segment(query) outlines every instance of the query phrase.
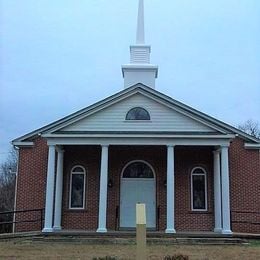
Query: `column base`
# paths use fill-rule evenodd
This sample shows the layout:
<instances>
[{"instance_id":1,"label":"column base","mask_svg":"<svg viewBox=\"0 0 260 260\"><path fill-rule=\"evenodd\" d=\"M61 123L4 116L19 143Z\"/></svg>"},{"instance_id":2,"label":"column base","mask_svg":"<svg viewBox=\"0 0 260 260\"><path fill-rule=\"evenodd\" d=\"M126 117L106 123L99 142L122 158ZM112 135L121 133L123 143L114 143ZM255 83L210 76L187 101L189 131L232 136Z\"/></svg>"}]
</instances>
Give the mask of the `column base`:
<instances>
[{"instance_id":1,"label":"column base","mask_svg":"<svg viewBox=\"0 0 260 260\"><path fill-rule=\"evenodd\" d=\"M98 228L96 232L101 233L106 233L107 231L107 229L105 228Z\"/></svg>"},{"instance_id":2,"label":"column base","mask_svg":"<svg viewBox=\"0 0 260 260\"><path fill-rule=\"evenodd\" d=\"M53 229L53 231L61 231L62 230L61 226L54 226Z\"/></svg>"},{"instance_id":3,"label":"column base","mask_svg":"<svg viewBox=\"0 0 260 260\"><path fill-rule=\"evenodd\" d=\"M214 228L214 232L217 233L222 233L222 228Z\"/></svg>"},{"instance_id":4,"label":"column base","mask_svg":"<svg viewBox=\"0 0 260 260\"><path fill-rule=\"evenodd\" d=\"M53 228L43 228L42 232L47 233L53 232Z\"/></svg>"},{"instance_id":5,"label":"column base","mask_svg":"<svg viewBox=\"0 0 260 260\"><path fill-rule=\"evenodd\" d=\"M165 233L176 233L176 230L172 228L167 228L165 231Z\"/></svg>"},{"instance_id":6,"label":"column base","mask_svg":"<svg viewBox=\"0 0 260 260\"><path fill-rule=\"evenodd\" d=\"M228 235L232 235L234 233L230 230L222 230L222 232L220 233Z\"/></svg>"}]
</instances>

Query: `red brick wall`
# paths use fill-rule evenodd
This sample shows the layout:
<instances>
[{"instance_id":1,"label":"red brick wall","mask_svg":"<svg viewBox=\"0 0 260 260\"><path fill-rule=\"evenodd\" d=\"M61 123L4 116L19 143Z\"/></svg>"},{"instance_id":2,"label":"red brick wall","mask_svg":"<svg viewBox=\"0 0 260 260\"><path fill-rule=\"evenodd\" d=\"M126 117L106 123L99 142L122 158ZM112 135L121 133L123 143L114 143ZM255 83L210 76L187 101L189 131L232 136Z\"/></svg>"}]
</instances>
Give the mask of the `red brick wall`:
<instances>
[{"instance_id":1,"label":"red brick wall","mask_svg":"<svg viewBox=\"0 0 260 260\"><path fill-rule=\"evenodd\" d=\"M260 223L260 155L259 150L254 150L244 149L244 143L242 139L236 138L232 143L230 147L230 183L231 201L232 221L242 221L239 223L233 223L232 228L234 232L245 232L260 233L260 224L241 223L246 221L249 222L256 222Z\"/></svg>"},{"instance_id":2,"label":"red brick wall","mask_svg":"<svg viewBox=\"0 0 260 260\"><path fill-rule=\"evenodd\" d=\"M17 186L16 210L20 210L39 209L45 207L45 188L46 182L47 170L48 148L45 140L41 138L34 139L34 148L20 148L19 151L18 173ZM34 222L16 224L16 231L24 231L41 230L40 221L33 223ZM40 219L40 212L29 212L25 213L16 213L16 221L29 220Z\"/></svg>"},{"instance_id":3,"label":"red brick wall","mask_svg":"<svg viewBox=\"0 0 260 260\"><path fill-rule=\"evenodd\" d=\"M213 156L211 147L175 147L175 226L177 231L211 231L214 227ZM63 194L63 209L62 225L64 229L75 229L96 230L98 225L99 182L100 162L100 147L96 146L65 146ZM108 189L107 228L114 231L117 225L115 215L116 207L120 205L120 175L125 164L132 160L144 160L151 164L155 171L156 175L157 206L160 206L160 213L157 228L164 231L166 227L166 188L164 184L166 177L166 147L152 146L147 147L129 146L109 146L109 178L113 183L113 187ZM230 149L230 177L231 211L243 211L260 212L260 172L259 151L244 149L243 140L237 139L232 142ZM34 148L20 148L17 199L17 210L22 209L45 208L45 182L47 170L48 146L43 138L36 138ZM191 211L190 194L190 173L194 166L200 166L206 169L207 173L208 203L208 211L197 213ZM68 210L69 198L69 178L71 168L78 164L83 166L87 169L86 210ZM260 233L259 225L240 223L233 223L233 232L247 232ZM259 214L241 213L232 213L232 220L237 221L247 221L260 222ZM41 230L40 223L16 224L16 231ZM17 221L23 217L28 218L28 216L40 218L39 213L27 213L27 216L17 215Z\"/></svg>"}]
</instances>

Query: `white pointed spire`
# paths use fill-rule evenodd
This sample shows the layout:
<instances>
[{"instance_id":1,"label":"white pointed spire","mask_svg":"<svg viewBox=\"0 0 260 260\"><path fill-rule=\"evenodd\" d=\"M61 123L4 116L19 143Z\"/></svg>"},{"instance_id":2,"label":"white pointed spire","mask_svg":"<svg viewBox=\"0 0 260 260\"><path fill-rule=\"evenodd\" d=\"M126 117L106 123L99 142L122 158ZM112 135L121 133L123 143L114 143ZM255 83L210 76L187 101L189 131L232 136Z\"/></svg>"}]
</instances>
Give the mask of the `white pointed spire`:
<instances>
[{"instance_id":1,"label":"white pointed spire","mask_svg":"<svg viewBox=\"0 0 260 260\"><path fill-rule=\"evenodd\" d=\"M137 23L137 29L136 40L136 44L143 44L145 43L145 39L144 22L144 2L143 0L139 0L138 16Z\"/></svg>"},{"instance_id":2,"label":"white pointed spire","mask_svg":"<svg viewBox=\"0 0 260 260\"><path fill-rule=\"evenodd\" d=\"M131 86L136 84L141 83L152 88L155 88L155 80L158 74L158 68L156 65L150 64L150 55L151 49L150 45L146 45L145 42L144 19L144 0L139 0L138 15L137 21L136 44L130 46L130 63L128 64L122 65L122 71L124 79L124 87L127 88Z\"/></svg>"}]
</instances>

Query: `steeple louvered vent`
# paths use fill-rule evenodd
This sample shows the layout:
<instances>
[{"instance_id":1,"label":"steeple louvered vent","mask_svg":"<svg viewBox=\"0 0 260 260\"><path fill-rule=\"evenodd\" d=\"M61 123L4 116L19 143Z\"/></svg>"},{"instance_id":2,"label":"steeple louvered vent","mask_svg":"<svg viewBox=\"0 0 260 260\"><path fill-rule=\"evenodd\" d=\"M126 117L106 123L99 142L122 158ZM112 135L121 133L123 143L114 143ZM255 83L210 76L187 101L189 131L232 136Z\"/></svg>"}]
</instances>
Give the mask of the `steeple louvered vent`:
<instances>
[{"instance_id":1,"label":"steeple louvered vent","mask_svg":"<svg viewBox=\"0 0 260 260\"><path fill-rule=\"evenodd\" d=\"M144 64L149 64L150 62L150 46L131 46L130 49L130 61L131 63Z\"/></svg>"}]
</instances>

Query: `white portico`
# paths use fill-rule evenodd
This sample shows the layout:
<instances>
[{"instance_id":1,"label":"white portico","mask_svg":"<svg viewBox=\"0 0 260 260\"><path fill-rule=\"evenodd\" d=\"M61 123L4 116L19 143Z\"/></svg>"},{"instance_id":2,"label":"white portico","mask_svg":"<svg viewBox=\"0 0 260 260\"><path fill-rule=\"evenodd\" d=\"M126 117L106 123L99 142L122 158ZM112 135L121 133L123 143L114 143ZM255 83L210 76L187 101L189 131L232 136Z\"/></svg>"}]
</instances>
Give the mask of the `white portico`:
<instances>
[{"instance_id":1,"label":"white portico","mask_svg":"<svg viewBox=\"0 0 260 260\"><path fill-rule=\"evenodd\" d=\"M228 152L227 154L229 140L232 136L230 135L225 138L210 139L200 140L203 138L196 139L189 138L185 141L184 138L149 138L145 137L133 138L103 138L107 140L101 145L99 137L93 138L85 138L81 137L75 138L49 138L49 153L47 183L46 201L45 224L43 232L50 232L61 229L62 179L63 172L62 168L63 150L59 149L62 147L66 149L66 145L100 145L101 149L100 170L99 212L98 221L98 227L97 232L106 232L107 228L106 224L108 195L107 186L108 180L109 146L125 145L142 146L153 144L167 147L167 226L166 233L176 233L174 220L175 212L174 199L176 195L174 181L175 174L174 151L176 146L200 146L202 145L216 147L214 154L214 182L215 210L214 214L215 218L215 226L214 231L229 234L231 233L230 226L230 216L224 212L229 212L229 191ZM54 187L55 169L55 156L57 157L56 182L56 187ZM54 203L54 189L56 191L55 206ZM52 223L53 216L51 215L54 211L54 223ZM220 161L220 155L222 159ZM55 152L55 147L57 151Z\"/></svg>"}]
</instances>

